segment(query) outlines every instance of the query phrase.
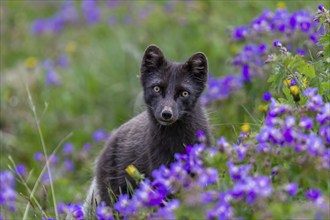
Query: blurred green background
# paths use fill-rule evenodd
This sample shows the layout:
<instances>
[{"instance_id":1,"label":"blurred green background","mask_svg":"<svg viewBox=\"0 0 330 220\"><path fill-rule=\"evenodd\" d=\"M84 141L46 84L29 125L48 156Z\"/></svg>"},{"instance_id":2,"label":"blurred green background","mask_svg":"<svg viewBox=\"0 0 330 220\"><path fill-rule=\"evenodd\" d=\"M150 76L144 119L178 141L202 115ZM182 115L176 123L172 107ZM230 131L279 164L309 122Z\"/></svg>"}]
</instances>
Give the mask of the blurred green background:
<instances>
[{"instance_id":1,"label":"blurred green background","mask_svg":"<svg viewBox=\"0 0 330 220\"><path fill-rule=\"evenodd\" d=\"M56 146L67 134L74 132L68 141L74 144L75 152L79 152L87 141L93 144L87 158L80 159L74 154L75 169L54 182L57 199L66 202L83 200L92 174L93 162L105 143L93 141L93 133L100 128L110 132L142 110L141 89L138 78L141 59L145 48L150 44L158 45L169 60L184 61L197 51L203 51L208 56L210 73L215 77L240 73L231 66L231 60L244 44L230 42L228 27L246 25L257 15L267 8L273 11L280 7L285 7L292 11L304 9L316 10L318 4L328 5L323 1L225 1L120 1L120 4L113 6L104 1L97 2L102 14L99 21L92 25L87 24L81 11L81 1L74 1L79 17L78 21L65 25L63 29L55 33L33 34L31 30L35 19L53 17L61 8L65 1L31 1L1 0L1 46L1 117L0 121L1 143L0 170L7 169L9 154L18 163L26 164L28 171L33 171L29 181L33 183L42 167L33 157L34 153L42 150L39 135L28 98L27 87L31 92L32 97L41 126L48 153L52 152ZM248 88L234 94L227 99L210 106L208 110L214 137L224 136L231 140L236 139L243 123L250 123L253 132L254 125L260 124L264 115L258 109L262 95L269 87L264 77L254 81ZM55 62L63 53L67 58L67 66L54 68L61 82L59 85L46 85L46 72L42 66L45 60L49 59Z\"/></svg>"}]
</instances>

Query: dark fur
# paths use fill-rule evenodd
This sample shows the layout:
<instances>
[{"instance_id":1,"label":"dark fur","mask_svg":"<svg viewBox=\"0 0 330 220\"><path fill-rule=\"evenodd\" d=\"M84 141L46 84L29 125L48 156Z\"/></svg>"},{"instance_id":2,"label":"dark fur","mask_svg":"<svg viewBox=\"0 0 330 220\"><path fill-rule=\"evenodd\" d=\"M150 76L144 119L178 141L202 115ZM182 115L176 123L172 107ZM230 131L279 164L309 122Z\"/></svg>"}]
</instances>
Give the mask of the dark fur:
<instances>
[{"instance_id":1,"label":"dark fur","mask_svg":"<svg viewBox=\"0 0 330 220\"><path fill-rule=\"evenodd\" d=\"M207 60L204 54L198 53L192 56L186 63L180 64L174 63L166 60L158 47L151 45L146 49L141 66L141 81L144 91L144 99L146 104L147 110L138 115L118 128L111 136L106 146L98 159L96 171L96 179L101 201L105 201L109 206L110 202L109 192L111 191L116 195L123 193L127 193L126 179L130 181L135 188L134 181L126 174L125 169L128 165L133 164L142 173L147 177L151 177L151 172L162 164L167 165L173 162L175 153L184 153L186 145L192 145L197 142L196 132L201 129L206 135L208 145L209 143L209 129L206 117L202 108L198 100L205 86L207 78ZM165 106L170 106L173 111L173 120L167 125L160 124L161 117L161 113ZM161 87L161 92L156 93L152 90L155 85ZM189 97L181 97L182 91L189 91Z\"/></svg>"}]
</instances>

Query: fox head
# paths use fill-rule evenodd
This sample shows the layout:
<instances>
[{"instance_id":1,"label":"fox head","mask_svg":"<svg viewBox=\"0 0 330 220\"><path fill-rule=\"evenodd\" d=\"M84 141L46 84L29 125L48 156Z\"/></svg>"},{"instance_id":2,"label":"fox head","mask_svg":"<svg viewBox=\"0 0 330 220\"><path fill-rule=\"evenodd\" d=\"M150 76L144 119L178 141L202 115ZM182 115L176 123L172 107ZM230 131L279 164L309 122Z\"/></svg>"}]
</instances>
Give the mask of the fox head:
<instances>
[{"instance_id":1,"label":"fox head","mask_svg":"<svg viewBox=\"0 0 330 220\"><path fill-rule=\"evenodd\" d=\"M152 116L162 125L170 125L181 119L185 114L189 114L195 107L196 103L204 89L207 81L208 66L206 56L200 52L193 55L184 63L176 63L166 60L161 50L156 45L149 45L144 53L141 66L141 81L144 91L144 99L148 109Z\"/></svg>"}]
</instances>

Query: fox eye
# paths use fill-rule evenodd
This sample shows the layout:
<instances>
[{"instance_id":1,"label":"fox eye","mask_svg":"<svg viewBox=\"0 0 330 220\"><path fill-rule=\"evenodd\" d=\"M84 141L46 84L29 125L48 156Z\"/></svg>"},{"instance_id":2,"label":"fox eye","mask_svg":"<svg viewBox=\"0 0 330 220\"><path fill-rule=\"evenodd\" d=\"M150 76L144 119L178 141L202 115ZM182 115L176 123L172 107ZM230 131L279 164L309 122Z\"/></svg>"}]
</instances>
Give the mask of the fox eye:
<instances>
[{"instance_id":1,"label":"fox eye","mask_svg":"<svg viewBox=\"0 0 330 220\"><path fill-rule=\"evenodd\" d=\"M183 91L182 93L181 91L181 96L184 97L185 97L189 96L189 92L185 91Z\"/></svg>"},{"instance_id":2,"label":"fox eye","mask_svg":"<svg viewBox=\"0 0 330 220\"><path fill-rule=\"evenodd\" d=\"M159 93L161 89L160 88L159 86L155 86L154 85L153 90L155 93Z\"/></svg>"}]
</instances>

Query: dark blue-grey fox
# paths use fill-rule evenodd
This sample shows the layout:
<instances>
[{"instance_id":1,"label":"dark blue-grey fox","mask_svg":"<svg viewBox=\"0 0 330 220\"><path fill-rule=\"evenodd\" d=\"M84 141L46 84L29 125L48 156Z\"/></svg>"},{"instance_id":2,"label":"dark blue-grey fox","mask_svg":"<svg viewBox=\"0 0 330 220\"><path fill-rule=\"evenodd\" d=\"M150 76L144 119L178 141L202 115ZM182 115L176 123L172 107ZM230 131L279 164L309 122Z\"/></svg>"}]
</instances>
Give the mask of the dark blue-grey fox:
<instances>
[{"instance_id":1,"label":"dark blue-grey fox","mask_svg":"<svg viewBox=\"0 0 330 220\"><path fill-rule=\"evenodd\" d=\"M192 145L198 141L196 134L199 129L206 134L206 143L209 144L209 128L206 116L200 103L199 98L205 87L207 79L208 65L206 56L202 53L197 53L192 56L184 63L175 63L170 61L165 58L161 50L156 45L150 45L145 51L142 61L140 77L144 92L144 99L146 106L146 110L119 127L111 136L99 157L96 164L96 176L92 184L85 206L96 202L105 201L107 205L110 205L110 196L117 195L121 193L127 193L127 179L135 188L135 182L129 177L125 171L128 165L132 164L142 173L147 177L151 178L151 172L163 164L167 166L174 161L174 153L184 153L186 145Z\"/></svg>"}]
</instances>

